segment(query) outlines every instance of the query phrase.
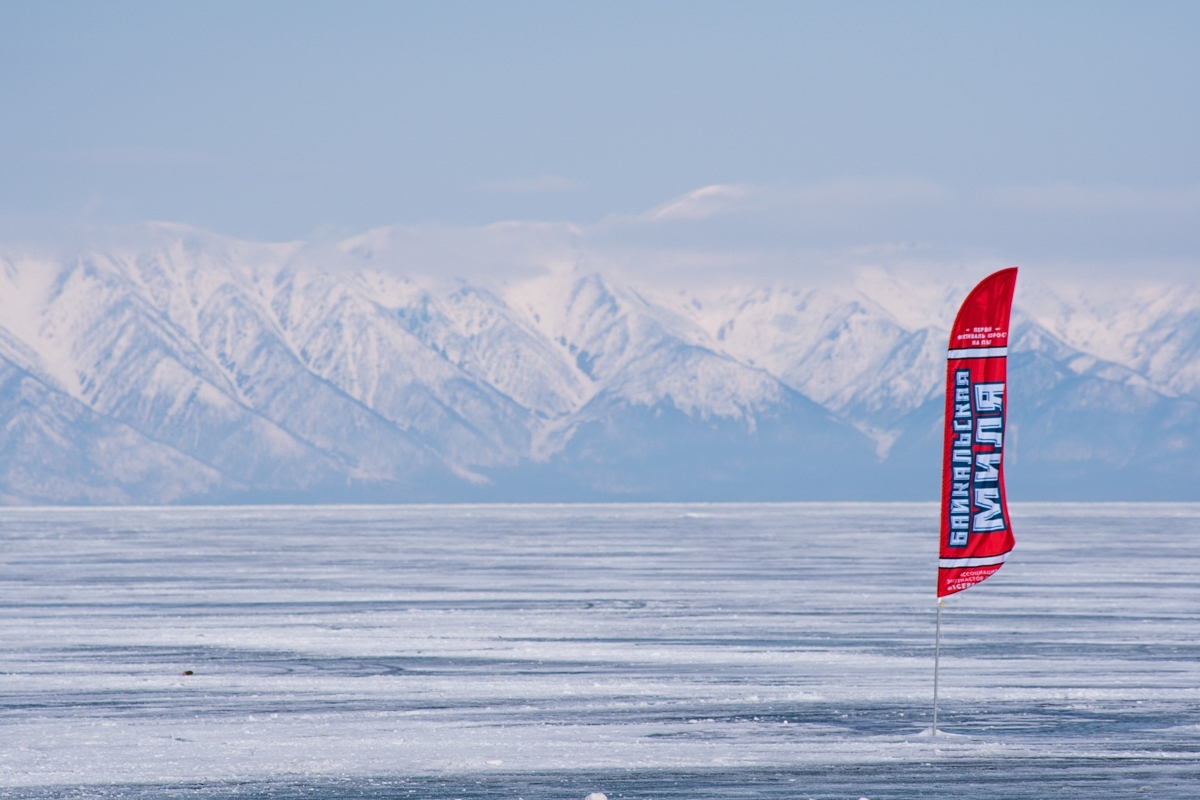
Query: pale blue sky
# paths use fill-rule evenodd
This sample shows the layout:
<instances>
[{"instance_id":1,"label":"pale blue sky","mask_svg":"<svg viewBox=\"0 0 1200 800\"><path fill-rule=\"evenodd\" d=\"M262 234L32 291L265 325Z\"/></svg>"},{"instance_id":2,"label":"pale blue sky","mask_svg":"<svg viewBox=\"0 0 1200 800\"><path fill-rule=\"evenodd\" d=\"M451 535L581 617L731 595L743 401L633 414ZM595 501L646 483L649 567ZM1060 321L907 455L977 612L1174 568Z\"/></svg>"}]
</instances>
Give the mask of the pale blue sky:
<instances>
[{"instance_id":1,"label":"pale blue sky","mask_svg":"<svg viewBox=\"0 0 1200 800\"><path fill-rule=\"evenodd\" d=\"M1087 259L1092 252L1194 262L1200 239L1200 3L323 3L4 2L0 11L0 231L169 219L249 238L275 239L348 232L390 223L472 225L508 219L596 222L613 215L636 215L709 183L759 187L777 213L674 234L824 242L937 241L1018 258Z\"/></svg>"}]
</instances>

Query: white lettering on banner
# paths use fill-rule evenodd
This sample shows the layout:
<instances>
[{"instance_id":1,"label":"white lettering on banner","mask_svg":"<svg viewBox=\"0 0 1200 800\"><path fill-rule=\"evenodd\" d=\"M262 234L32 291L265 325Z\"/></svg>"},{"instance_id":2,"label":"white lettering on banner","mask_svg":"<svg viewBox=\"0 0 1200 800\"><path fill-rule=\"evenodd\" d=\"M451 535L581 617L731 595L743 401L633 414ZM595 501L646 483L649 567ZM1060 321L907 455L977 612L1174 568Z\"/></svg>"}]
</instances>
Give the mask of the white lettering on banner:
<instances>
[{"instance_id":1,"label":"white lettering on banner","mask_svg":"<svg viewBox=\"0 0 1200 800\"><path fill-rule=\"evenodd\" d=\"M972 480L972 498L975 504L970 533L989 533L1006 530L1002 501L999 470L1002 461L1004 424L1003 403L1005 384L1000 382L974 383L971 388L975 415L974 442L978 447L974 454L975 471Z\"/></svg>"},{"instance_id":2,"label":"white lettering on banner","mask_svg":"<svg viewBox=\"0 0 1200 800\"><path fill-rule=\"evenodd\" d=\"M976 434L975 439L976 443L989 445L1001 449L1003 441L1003 417L981 417L976 420Z\"/></svg>"},{"instance_id":3,"label":"white lettering on banner","mask_svg":"<svg viewBox=\"0 0 1200 800\"><path fill-rule=\"evenodd\" d=\"M953 378L953 415L950 423L949 442L951 465L948 505L944 510L948 523L949 534L947 545L954 548L968 547L971 534L986 534L1006 530L1007 524L1004 513L1000 471L1004 440L1004 405L1005 383L993 381L972 383L970 369L956 369Z\"/></svg>"},{"instance_id":4,"label":"white lettering on banner","mask_svg":"<svg viewBox=\"0 0 1200 800\"><path fill-rule=\"evenodd\" d=\"M1004 383L979 383L974 385L975 403L975 411L980 414L998 414L1002 412L1002 407L1004 388Z\"/></svg>"},{"instance_id":5,"label":"white lettering on banner","mask_svg":"<svg viewBox=\"0 0 1200 800\"><path fill-rule=\"evenodd\" d=\"M974 478L975 483L994 483L999 481L999 473L998 469L1000 462L1001 454L997 452L991 453L978 453L975 457L976 470Z\"/></svg>"},{"instance_id":6,"label":"white lettering on banner","mask_svg":"<svg viewBox=\"0 0 1200 800\"><path fill-rule=\"evenodd\" d=\"M971 420L972 415L970 389L970 375L969 370L958 370L956 374L955 407L955 418Z\"/></svg>"},{"instance_id":7,"label":"white lettering on banner","mask_svg":"<svg viewBox=\"0 0 1200 800\"><path fill-rule=\"evenodd\" d=\"M962 487L961 491L962 497L952 497L950 507L950 524L951 532L949 541L951 546L965 546L969 533L971 508L970 499L966 488L968 484L956 484L955 495L959 494L958 486Z\"/></svg>"},{"instance_id":8,"label":"white lettering on banner","mask_svg":"<svg viewBox=\"0 0 1200 800\"><path fill-rule=\"evenodd\" d=\"M998 487L977 487L974 491L975 506L980 510L974 516L972 528L973 532L988 532L1001 531L1005 529L1005 524L1000 503L1000 492Z\"/></svg>"},{"instance_id":9,"label":"white lettering on banner","mask_svg":"<svg viewBox=\"0 0 1200 800\"><path fill-rule=\"evenodd\" d=\"M954 383L954 416L952 420L953 437L951 441L952 481L950 503L945 512L948 517L949 536L947 543L949 547L964 547L968 544L971 518L971 484L973 447L972 443L973 421L970 370L960 369L955 372Z\"/></svg>"}]
</instances>

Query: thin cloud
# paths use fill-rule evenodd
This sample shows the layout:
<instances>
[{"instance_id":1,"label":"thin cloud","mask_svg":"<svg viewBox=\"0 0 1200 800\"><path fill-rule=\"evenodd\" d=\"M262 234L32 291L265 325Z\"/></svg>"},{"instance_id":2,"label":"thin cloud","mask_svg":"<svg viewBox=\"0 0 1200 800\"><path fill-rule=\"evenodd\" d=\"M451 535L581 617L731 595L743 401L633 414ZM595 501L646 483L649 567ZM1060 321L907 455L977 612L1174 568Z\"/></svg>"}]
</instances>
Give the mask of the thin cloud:
<instances>
[{"instance_id":1,"label":"thin cloud","mask_svg":"<svg viewBox=\"0 0 1200 800\"><path fill-rule=\"evenodd\" d=\"M1052 185L964 188L919 179L843 180L809 185L709 184L642 212L608 216L593 224L517 221L478 225L419 224L382 227L346 239L341 233L307 242L303 257L315 263L475 281L517 281L551 272L579 270L606 272L665 287L780 284L807 285L852 282L866 270L881 270L939 283L1014 263L1040 275L1079 281L1196 281L1200 273L1200 187L1161 189ZM83 230L79 237L101 240Z\"/></svg>"},{"instance_id":2,"label":"thin cloud","mask_svg":"<svg viewBox=\"0 0 1200 800\"><path fill-rule=\"evenodd\" d=\"M665 286L778 283L804 285L852 282L866 270L882 270L940 282L1014 264L1070 279L1115 279L1130 276L1173 280L1200 275L1200 261L1187 250L1200 220L1198 190L1102 189L1063 185L961 188L922 179L856 180L800 185L709 184L639 214L613 215L593 224L514 222L483 226L395 226L355 237L345 250L398 270L506 280L567 269L597 270Z\"/></svg>"},{"instance_id":3,"label":"thin cloud","mask_svg":"<svg viewBox=\"0 0 1200 800\"><path fill-rule=\"evenodd\" d=\"M444 278L501 279L531 277L548 272L574 268L580 260L579 241L583 231L577 226L565 223L529 222L502 222L483 226L418 225L377 228L340 242L338 248L353 264L401 274L425 275Z\"/></svg>"},{"instance_id":4,"label":"thin cloud","mask_svg":"<svg viewBox=\"0 0 1200 800\"><path fill-rule=\"evenodd\" d=\"M807 185L710 185L673 199L640 216L612 218L596 230L595 241L610 247L638 247L652 263L681 262L680 253L706 254L696 262L720 260L741 264L754 260L733 256L736 251L762 258L756 266L739 266L738 271L826 278L865 266L945 272L976 264L1031 264L1066 275L1120 278L1132 272L1169 279L1192 278L1200 272L1200 188L1102 187L1062 184L959 187L922 179L851 179ZM655 252L675 252L673 258L655 258Z\"/></svg>"},{"instance_id":5,"label":"thin cloud","mask_svg":"<svg viewBox=\"0 0 1200 800\"><path fill-rule=\"evenodd\" d=\"M655 208L643 215L643 219L650 221L689 220L707 219L718 215L747 210L747 201L755 196L755 188L745 185L735 185L713 184L689 192Z\"/></svg>"}]
</instances>

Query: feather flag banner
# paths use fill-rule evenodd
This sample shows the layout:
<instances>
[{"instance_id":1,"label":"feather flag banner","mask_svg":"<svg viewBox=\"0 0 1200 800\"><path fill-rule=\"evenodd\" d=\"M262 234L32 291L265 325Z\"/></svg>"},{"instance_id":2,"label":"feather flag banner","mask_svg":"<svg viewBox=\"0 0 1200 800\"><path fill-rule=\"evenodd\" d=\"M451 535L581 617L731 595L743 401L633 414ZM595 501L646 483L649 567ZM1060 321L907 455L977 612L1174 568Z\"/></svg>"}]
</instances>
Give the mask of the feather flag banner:
<instances>
[{"instance_id":1,"label":"feather flag banner","mask_svg":"<svg viewBox=\"0 0 1200 800\"><path fill-rule=\"evenodd\" d=\"M998 571L1015 543L1006 502L1003 455L1006 426L1006 374L1010 315L1018 268L1013 267L989 275L972 290L959 310L951 332L948 351L943 463L939 563L937 593L939 598L965 590Z\"/></svg>"}]
</instances>

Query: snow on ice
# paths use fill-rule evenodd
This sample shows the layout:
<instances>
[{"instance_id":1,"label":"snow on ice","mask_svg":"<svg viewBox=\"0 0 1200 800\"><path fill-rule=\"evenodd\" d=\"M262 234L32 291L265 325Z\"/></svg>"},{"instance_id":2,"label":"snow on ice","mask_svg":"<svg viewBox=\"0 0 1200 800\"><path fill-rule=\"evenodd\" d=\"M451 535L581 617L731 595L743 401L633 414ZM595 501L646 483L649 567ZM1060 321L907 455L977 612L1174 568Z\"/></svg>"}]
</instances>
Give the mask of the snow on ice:
<instances>
[{"instance_id":1,"label":"snow on ice","mask_svg":"<svg viewBox=\"0 0 1200 800\"><path fill-rule=\"evenodd\" d=\"M0 797L587 797L1005 797L1191 797L1200 778L1200 550L1197 505L1013 505L1019 547L997 577L949 601L943 620L941 736L930 738L936 515L934 504L841 504L7 509L0 513L3 565L0 665L4 689Z\"/></svg>"}]
</instances>

